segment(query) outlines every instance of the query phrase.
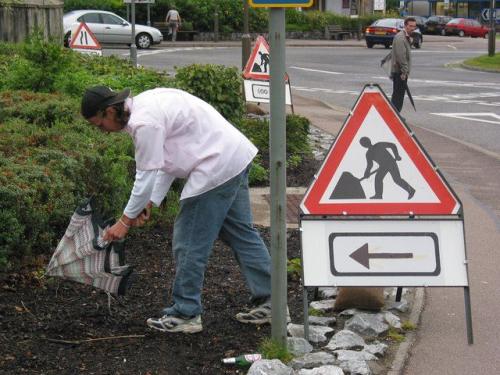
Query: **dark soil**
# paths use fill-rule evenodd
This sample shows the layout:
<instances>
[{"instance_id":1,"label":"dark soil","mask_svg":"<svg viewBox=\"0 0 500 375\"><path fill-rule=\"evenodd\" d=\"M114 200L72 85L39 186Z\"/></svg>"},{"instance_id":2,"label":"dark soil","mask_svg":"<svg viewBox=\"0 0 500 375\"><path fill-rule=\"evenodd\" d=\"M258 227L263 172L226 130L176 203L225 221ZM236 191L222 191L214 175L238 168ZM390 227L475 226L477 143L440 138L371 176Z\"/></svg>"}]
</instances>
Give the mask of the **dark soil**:
<instances>
[{"instance_id":1,"label":"dark soil","mask_svg":"<svg viewBox=\"0 0 500 375\"><path fill-rule=\"evenodd\" d=\"M175 271L171 248L172 228L153 228L132 233L126 241L127 262L134 266L136 278L126 296L112 301L109 311L107 294L88 286L52 278L44 278L41 265L48 264L48 259L42 259L38 268L30 268L14 273L0 275L0 374L240 374L246 372L235 367L221 364L221 358L256 352L262 340L271 336L270 326L259 327L238 323L233 317L246 306L250 295L230 249L221 242L216 242L206 273L203 295L203 332L192 335L163 333L151 330L145 324L146 318L158 316L161 309L171 303L170 294ZM298 279L288 278L288 301L293 322L302 322L302 290ZM288 171L289 186L308 186L317 167L317 162L312 161L307 165ZM299 238L297 229L288 232L288 258L299 257ZM260 228L263 237L269 247L269 229Z\"/></svg>"}]
</instances>

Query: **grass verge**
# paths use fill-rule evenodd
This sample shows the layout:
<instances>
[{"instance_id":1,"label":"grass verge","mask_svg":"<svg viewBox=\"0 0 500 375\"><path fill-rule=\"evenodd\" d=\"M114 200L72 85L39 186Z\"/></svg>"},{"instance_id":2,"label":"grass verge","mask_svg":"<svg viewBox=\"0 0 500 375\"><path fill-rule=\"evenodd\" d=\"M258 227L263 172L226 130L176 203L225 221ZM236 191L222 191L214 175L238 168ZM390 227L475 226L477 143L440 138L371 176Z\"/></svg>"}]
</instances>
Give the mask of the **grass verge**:
<instances>
[{"instance_id":1,"label":"grass verge","mask_svg":"<svg viewBox=\"0 0 500 375\"><path fill-rule=\"evenodd\" d=\"M485 69L491 71L500 72L500 53L496 53L494 56L490 56L486 55L477 57L470 59L464 61L464 65L469 66L476 68Z\"/></svg>"}]
</instances>

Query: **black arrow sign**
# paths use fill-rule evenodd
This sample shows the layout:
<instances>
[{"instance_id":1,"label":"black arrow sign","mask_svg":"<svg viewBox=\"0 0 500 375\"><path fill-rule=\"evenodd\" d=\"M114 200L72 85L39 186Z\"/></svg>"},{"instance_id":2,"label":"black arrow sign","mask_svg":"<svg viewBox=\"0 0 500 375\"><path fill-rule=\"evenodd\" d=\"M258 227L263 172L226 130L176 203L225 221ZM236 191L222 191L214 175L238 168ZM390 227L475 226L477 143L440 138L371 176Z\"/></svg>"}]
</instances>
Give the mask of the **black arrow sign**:
<instances>
[{"instance_id":1,"label":"black arrow sign","mask_svg":"<svg viewBox=\"0 0 500 375\"><path fill-rule=\"evenodd\" d=\"M369 243L365 243L365 244L351 254L350 253L350 257L368 269L370 269L369 262L370 258L387 259L396 259L413 258L413 253L369 253L368 244Z\"/></svg>"}]
</instances>

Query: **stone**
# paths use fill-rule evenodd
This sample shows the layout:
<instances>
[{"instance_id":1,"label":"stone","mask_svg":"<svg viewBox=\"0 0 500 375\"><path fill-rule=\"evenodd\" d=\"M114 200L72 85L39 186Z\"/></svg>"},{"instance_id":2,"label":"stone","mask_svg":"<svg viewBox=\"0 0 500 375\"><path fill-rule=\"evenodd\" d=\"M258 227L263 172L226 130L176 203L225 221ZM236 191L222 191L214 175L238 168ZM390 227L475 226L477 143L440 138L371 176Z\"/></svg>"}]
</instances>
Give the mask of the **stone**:
<instances>
[{"instance_id":1,"label":"stone","mask_svg":"<svg viewBox=\"0 0 500 375\"><path fill-rule=\"evenodd\" d=\"M366 361L346 361L338 363L338 366L342 368L343 371L351 375L372 375L372 372L369 366Z\"/></svg>"},{"instance_id":2,"label":"stone","mask_svg":"<svg viewBox=\"0 0 500 375\"><path fill-rule=\"evenodd\" d=\"M339 367L331 365L326 365L328 366L323 366L312 369L302 369L296 374L299 375L344 375L344 374L343 370Z\"/></svg>"},{"instance_id":3,"label":"stone","mask_svg":"<svg viewBox=\"0 0 500 375\"><path fill-rule=\"evenodd\" d=\"M380 313L376 314L360 313L355 315L350 319L346 322L344 328L364 336L378 336L384 334L388 331L389 327L385 322L384 315Z\"/></svg>"},{"instance_id":4,"label":"stone","mask_svg":"<svg viewBox=\"0 0 500 375\"><path fill-rule=\"evenodd\" d=\"M297 370L305 368L305 369L309 369L325 365L333 365L336 361L336 357L332 354L325 352L321 352L308 353L301 357L293 359L290 363L293 369Z\"/></svg>"},{"instance_id":5,"label":"stone","mask_svg":"<svg viewBox=\"0 0 500 375\"><path fill-rule=\"evenodd\" d=\"M298 337L288 337L287 340L287 344L289 352L295 356L301 356L307 353L310 353L313 349L312 345L306 340L304 338Z\"/></svg>"},{"instance_id":6,"label":"stone","mask_svg":"<svg viewBox=\"0 0 500 375\"><path fill-rule=\"evenodd\" d=\"M331 299L336 297L338 293L338 288L334 287L320 287L318 290L321 297L325 299Z\"/></svg>"},{"instance_id":7,"label":"stone","mask_svg":"<svg viewBox=\"0 0 500 375\"><path fill-rule=\"evenodd\" d=\"M387 323L392 327L397 329L401 329L401 323L400 318L396 315L390 312L384 312L384 318Z\"/></svg>"},{"instance_id":8,"label":"stone","mask_svg":"<svg viewBox=\"0 0 500 375\"><path fill-rule=\"evenodd\" d=\"M332 311L334 307L335 301L334 299L328 299L326 300L314 301L310 303L310 307L316 310L324 312L331 311Z\"/></svg>"},{"instance_id":9,"label":"stone","mask_svg":"<svg viewBox=\"0 0 500 375\"><path fill-rule=\"evenodd\" d=\"M246 374L249 375L293 375L293 369L287 366L280 361L276 359L270 360L263 359L253 363Z\"/></svg>"},{"instance_id":10,"label":"stone","mask_svg":"<svg viewBox=\"0 0 500 375\"><path fill-rule=\"evenodd\" d=\"M391 306L390 304L389 310L396 310L400 312L404 313L409 311L409 304L407 300L403 298L402 298L400 302L394 302Z\"/></svg>"},{"instance_id":11,"label":"stone","mask_svg":"<svg viewBox=\"0 0 500 375\"><path fill-rule=\"evenodd\" d=\"M332 328L322 326L318 326L311 325L309 328L309 342L320 343L327 341L328 339L326 336L326 334L334 332ZM287 327L289 334L293 337L300 337L304 338L304 326L302 325L294 324L290 323Z\"/></svg>"},{"instance_id":12,"label":"stone","mask_svg":"<svg viewBox=\"0 0 500 375\"><path fill-rule=\"evenodd\" d=\"M355 333L345 329L338 332L332 337L330 341L325 347L326 349L334 351L343 349L358 350L362 350L366 344L363 338Z\"/></svg>"},{"instance_id":13,"label":"stone","mask_svg":"<svg viewBox=\"0 0 500 375\"><path fill-rule=\"evenodd\" d=\"M366 313L366 310L362 310L354 308L350 309L344 310L343 311L339 313L339 315L344 316L353 316L357 314L364 313Z\"/></svg>"},{"instance_id":14,"label":"stone","mask_svg":"<svg viewBox=\"0 0 500 375\"><path fill-rule=\"evenodd\" d=\"M334 317L323 317L313 316L309 316L308 320L310 325L317 325L326 326L335 325L336 323L336 318Z\"/></svg>"},{"instance_id":15,"label":"stone","mask_svg":"<svg viewBox=\"0 0 500 375\"><path fill-rule=\"evenodd\" d=\"M378 358L372 354L368 352L364 351L344 350L338 350L333 353L337 356L337 360L341 362L348 361L366 361L377 360Z\"/></svg>"},{"instance_id":16,"label":"stone","mask_svg":"<svg viewBox=\"0 0 500 375\"><path fill-rule=\"evenodd\" d=\"M388 346L386 344L376 341L371 344L365 346L364 349L365 351L374 355L380 358L386 353Z\"/></svg>"}]
</instances>

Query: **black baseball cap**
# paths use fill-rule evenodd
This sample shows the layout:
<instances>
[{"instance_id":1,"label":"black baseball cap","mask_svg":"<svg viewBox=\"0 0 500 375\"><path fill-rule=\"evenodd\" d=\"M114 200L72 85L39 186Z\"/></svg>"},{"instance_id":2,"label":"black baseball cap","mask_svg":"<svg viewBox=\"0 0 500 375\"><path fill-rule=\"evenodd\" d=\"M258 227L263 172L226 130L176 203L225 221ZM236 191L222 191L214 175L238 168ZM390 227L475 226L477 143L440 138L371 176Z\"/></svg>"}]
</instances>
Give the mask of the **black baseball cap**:
<instances>
[{"instance_id":1,"label":"black baseball cap","mask_svg":"<svg viewBox=\"0 0 500 375\"><path fill-rule=\"evenodd\" d=\"M86 120L96 115L98 111L102 110L112 105L123 102L127 99L130 94L130 89L128 88L118 92L114 91L108 87L104 86L94 86L86 90L83 96L81 104L81 113Z\"/></svg>"}]
</instances>

